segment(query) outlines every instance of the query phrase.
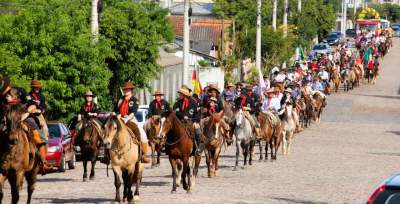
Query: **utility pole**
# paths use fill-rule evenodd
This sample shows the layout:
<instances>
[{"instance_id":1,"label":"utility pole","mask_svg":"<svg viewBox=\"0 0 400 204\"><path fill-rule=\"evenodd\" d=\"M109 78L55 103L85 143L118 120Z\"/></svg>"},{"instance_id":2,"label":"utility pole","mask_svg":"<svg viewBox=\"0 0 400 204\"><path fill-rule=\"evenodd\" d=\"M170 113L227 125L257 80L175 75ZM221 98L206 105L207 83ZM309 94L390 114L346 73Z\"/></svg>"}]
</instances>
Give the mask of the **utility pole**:
<instances>
[{"instance_id":1,"label":"utility pole","mask_svg":"<svg viewBox=\"0 0 400 204\"><path fill-rule=\"evenodd\" d=\"M298 0L298 11L300 14L302 7L302 0ZM354 1L355 1L356 0L354 0Z\"/></svg>"},{"instance_id":2,"label":"utility pole","mask_svg":"<svg viewBox=\"0 0 400 204\"><path fill-rule=\"evenodd\" d=\"M261 0L257 0L257 23L256 44L256 68L257 68L260 73L261 71L261 4L262 4Z\"/></svg>"},{"instance_id":3,"label":"utility pole","mask_svg":"<svg viewBox=\"0 0 400 204\"><path fill-rule=\"evenodd\" d=\"M99 24L98 19L99 21L98 14L98 6L99 0L92 0L91 13L91 27L92 41L93 43L97 43L98 39L99 31Z\"/></svg>"},{"instance_id":4,"label":"utility pole","mask_svg":"<svg viewBox=\"0 0 400 204\"><path fill-rule=\"evenodd\" d=\"M277 1L279 0L273 0L273 9L272 24L273 30L276 31L277 27L277 6L278 2Z\"/></svg>"},{"instance_id":5,"label":"utility pole","mask_svg":"<svg viewBox=\"0 0 400 204\"><path fill-rule=\"evenodd\" d=\"M353 6L354 20L354 24L356 22L357 18L356 13L357 15L357 0L353 0Z\"/></svg>"},{"instance_id":6,"label":"utility pole","mask_svg":"<svg viewBox=\"0 0 400 204\"><path fill-rule=\"evenodd\" d=\"M189 66L189 57L190 41L189 36L190 32L189 23L189 6L190 0L184 0L184 23L183 50L183 68L182 75L183 73L182 80L182 84L186 84L188 82Z\"/></svg>"},{"instance_id":7,"label":"utility pole","mask_svg":"<svg viewBox=\"0 0 400 204\"><path fill-rule=\"evenodd\" d=\"M347 0L344 0L344 31L342 33L345 39L346 35L347 23Z\"/></svg>"}]
</instances>

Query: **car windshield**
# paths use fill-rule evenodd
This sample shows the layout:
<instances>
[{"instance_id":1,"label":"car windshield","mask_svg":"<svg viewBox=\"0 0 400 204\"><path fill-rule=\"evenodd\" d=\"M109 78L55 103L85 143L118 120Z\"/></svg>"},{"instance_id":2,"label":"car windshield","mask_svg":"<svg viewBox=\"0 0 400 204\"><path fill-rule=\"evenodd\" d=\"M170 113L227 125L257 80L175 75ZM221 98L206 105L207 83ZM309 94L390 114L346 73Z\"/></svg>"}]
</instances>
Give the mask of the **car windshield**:
<instances>
[{"instance_id":1,"label":"car windshield","mask_svg":"<svg viewBox=\"0 0 400 204\"><path fill-rule=\"evenodd\" d=\"M313 48L313 50L323 50L327 49L326 45L315 45Z\"/></svg>"},{"instance_id":2,"label":"car windshield","mask_svg":"<svg viewBox=\"0 0 400 204\"><path fill-rule=\"evenodd\" d=\"M332 33L328 35L328 38L338 38L338 35L334 33Z\"/></svg>"},{"instance_id":3,"label":"car windshield","mask_svg":"<svg viewBox=\"0 0 400 204\"><path fill-rule=\"evenodd\" d=\"M56 124L49 124L48 126L49 138L59 138L61 135L59 126Z\"/></svg>"},{"instance_id":4,"label":"car windshield","mask_svg":"<svg viewBox=\"0 0 400 204\"><path fill-rule=\"evenodd\" d=\"M135 116L138 122L143 122L143 112L139 111L135 114Z\"/></svg>"},{"instance_id":5,"label":"car windshield","mask_svg":"<svg viewBox=\"0 0 400 204\"><path fill-rule=\"evenodd\" d=\"M391 28L395 31L399 31L400 29L400 27L398 26L394 26Z\"/></svg>"},{"instance_id":6,"label":"car windshield","mask_svg":"<svg viewBox=\"0 0 400 204\"><path fill-rule=\"evenodd\" d=\"M356 30L352 29L350 29L346 31L346 34L356 34Z\"/></svg>"}]
</instances>

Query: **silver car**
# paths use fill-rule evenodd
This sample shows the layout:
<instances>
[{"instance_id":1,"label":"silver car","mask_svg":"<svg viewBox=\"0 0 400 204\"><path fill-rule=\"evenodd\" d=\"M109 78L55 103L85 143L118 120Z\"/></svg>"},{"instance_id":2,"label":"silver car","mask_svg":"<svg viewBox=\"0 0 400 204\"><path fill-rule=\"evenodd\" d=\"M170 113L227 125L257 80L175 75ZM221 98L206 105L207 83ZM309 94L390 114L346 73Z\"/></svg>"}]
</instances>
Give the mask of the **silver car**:
<instances>
[{"instance_id":1,"label":"silver car","mask_svg":"<svg viewBox=\"0 0 400 204\"><path fill-rule=\"evenodd\" d=\"M324 43L319 43L321 44L314 45L311 52L311 56L314 58L319 54L327 54L331 52L331 48L328 44Z\"/></svg>"}]
</instances>

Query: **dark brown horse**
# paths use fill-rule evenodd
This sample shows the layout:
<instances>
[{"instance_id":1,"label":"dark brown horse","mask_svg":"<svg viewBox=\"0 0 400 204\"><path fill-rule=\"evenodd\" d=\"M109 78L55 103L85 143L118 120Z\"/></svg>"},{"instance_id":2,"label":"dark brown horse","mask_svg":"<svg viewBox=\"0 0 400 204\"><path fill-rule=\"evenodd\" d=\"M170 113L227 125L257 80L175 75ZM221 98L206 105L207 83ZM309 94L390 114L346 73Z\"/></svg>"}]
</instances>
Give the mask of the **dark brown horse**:
<instances>
[{"instance_id":1,"label":"dark brown horse","mask_svg":"<svg viewBox=\"0 0 400 204\"><path fill-rule=\"evenodd\" d=\"M313 99L307 94L303 92L302 96L303 96L305 104L306 104L304 118L304 124L306 128L310 126L311 122L311 121L316 119L315 116L315 103Z\"/></svg>"},{"instance_id":2,"label":"dark brown horse","mask_svg":"<svg viewBox=\"0 0 400 204\"><path fill-rule=\"evenodd\" d=\"M314 101L315 99L315 121L318 123L320 123L320 120L322 113L323 110L326 105L326 98L325 98L318 93L316 93L313 96Z\"/></svg>"},{"instance_id":3,"label":"dark brown horse","mask_svg":"<svg viewBox=\"0 0 400 204\"><path fill-rule=\"evenodd\" d=\"M277 153L279 146L280 143L282 139L282 135L281 133L282 131L281 126L279 120L278 122L279 124L274 125L268 118L268 113L261 112L257 117L260 124L260 138L258 138L259 144L260 156L259 161L263 160L262 147L262 141L265 141L265 161L268 160L268 148L272 149L271 150L271 159L276 160L277 158Z\"/></svg>"},{"instance_id":4,"label":"dark brown horse","mask_svg":"<svg viewBox=\"0 0 400 204\"><path fill-rule=\"evenodd\" d=\"M150 118L148 130L147 128L146 133L149 140L149 144L151 148L151 152L152 162L151 168L160 166L160 162L161 150L163 146L163 139L160 135L161 122L161 118ZM156 155L157 152L157 157Z\"/></svg>"},{"instance_id":5,"label":"dark brown horse","mask_svg":"<svg viewBox=\"0 0 400 204\"><path fill-rule=\"evenodd\" d=\"M188 192L190 192L192 187L191 178L191 172L189 162L191 156L194 148L194 143L192 138L193 132L191 123L187 124L183 124L177 117L173 111L169 111L165 120L162 124L161 131L161 135L165 140L165 144L169 158L172 170L173 181L173 185L171 193L175 193L176 189L180 182L179 179L182 179L183 188ZM181 168L183 168L181 175L179 175Z\"/></svg>"},{"instance_id":6,"label":"dark brown horse","mask_svg":"<svg viewBox=\"0 0 400 204\"><path fill-rule=\"evenodd\" d=\"M203 135L207 138L208 142L207 144L205 153L207 166L208 168L208 177L214 177L218 175L218 162L220 153L226 137L228 137L229 133L230 132L225 132L224 128L220 124L223 119L223 112L219 112L221 113L216 113L212 114L206 124L204 124L203 133Z\"/></svg>"},{"instance_id":7,"label":"dark brown horse","mask_svg":"<svg viewBox=\"0 0 400 204\"><path fill-rule=\"evenodd\" d=\"M82 126L81 130L81 134L80 132L82 138L80 142L79 140L79 145L81 149L81 157L83 164L84 169L83 180L84 182L87 181L87 164L89 160L91 163L91 167L90 180L93 180L95 177L95 167L97 159L99 155L99 150L102 144L102 129L100 125L92 118L88 119L90 120L82 121L83 128Z\"/></svg>"},{"instance_id":8,"label":"dark brown horse","mask_svg":"<svg viewBox=\"0 0 400 204\"><path fill-rule=\"evenodd\" d=\"M31 127L24 122L21 122L21 115L25 112L23 107L20 105L11 105L8 110L6 116L7 131L3 132L0 136L0 204L3 197L4 182L8 179L11 187L12 199L12 203L18 203L19 199L19 192L23 185L24 176L27 182L27 185L28 196L27 203L31 202L32 195L35 188L35 184L37 179L37 174L39 170L39 156L37 152L37 148L33 141L33 132Z\"/></svg>"}]
</instances>

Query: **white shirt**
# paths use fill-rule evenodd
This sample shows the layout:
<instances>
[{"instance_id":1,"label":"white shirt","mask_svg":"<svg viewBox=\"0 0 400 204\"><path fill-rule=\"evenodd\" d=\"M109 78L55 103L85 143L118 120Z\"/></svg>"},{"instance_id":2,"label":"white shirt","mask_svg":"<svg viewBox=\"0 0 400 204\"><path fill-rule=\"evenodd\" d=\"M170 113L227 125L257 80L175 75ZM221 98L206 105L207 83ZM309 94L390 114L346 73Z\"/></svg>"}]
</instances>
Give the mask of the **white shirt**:
<instances>
[{"instance_id":1,"label":"white shirt","mask_svg":"<svg viewBox=\"0 0 400 204\"><path fill-rule=\"evenodd\" d=\"M264 99L262 106L262 110L265 111L270 111L274 112L275 111L279 111L280 109L280 100L276 97L271 97L273 98L268 98ZM268 103L269 101L269 105Z\"/></svg>"},{"instance_id":2,"label":"white shirt","mask_svg":"<svg viewBox=\"0 0 400 204\"><path fill-rule=\"evenodd\" d=\"M283 83L286 77L286 75L285 74L281 74L281 73L277 75L275 79L276 83L277 82Z\"/></svg>"},{"instance_id":3,"label":"white shirt","mask_svg":"<svg viewBox=\"0 0 400 204\"><path fill-rule=\"evenodd\" d=\"M329 79L329 75L327 71L323 70L325 71L321 71L319 74L320 78L323 80L328 80Z\"/></svg>"}]
</instances>

